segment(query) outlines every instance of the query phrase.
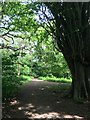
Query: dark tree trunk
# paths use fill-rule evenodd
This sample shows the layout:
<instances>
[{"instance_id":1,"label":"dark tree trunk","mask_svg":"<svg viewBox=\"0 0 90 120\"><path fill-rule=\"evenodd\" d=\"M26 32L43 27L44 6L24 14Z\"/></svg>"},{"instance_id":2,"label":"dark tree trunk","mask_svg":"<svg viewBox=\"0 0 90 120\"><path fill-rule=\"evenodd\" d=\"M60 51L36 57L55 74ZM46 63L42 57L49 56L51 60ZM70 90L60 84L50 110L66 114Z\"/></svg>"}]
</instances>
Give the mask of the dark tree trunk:
<instances>
[{"instance_id":1,"label":"dark tree trunk","mask_svg":"<svg viewBox=\"0 0 90 120\"><path fill-rule=\"evenodd\" d=\"M86 86L88 94L88 98L90 101L90 67L85 67L85 78Z\"/></svg>"},{"instance_id":2,"label":"dark tree trunk","mask_svg":"<svg viewBox=\"0 0 90 120\"><path fill-rule=\"evenodd\" d=\"M75 76L73 83L74 84L73 87L74 87L73 90L74 91L73 94L74 99L77 99L75 100L80 99L81 99L85 97L88 98L88 94L85 80L85 76L84 65L83 67L82 63L78 62L73 63L75 64L75 69L74 78Z\"/></svg>"},{"instance_id":3,"label":"dark tree trunk","mask_svg":"<svg viewBox=\"0 0 90 120\"><path fill-rule=\"evenodd\" d=\"M70 94L71 98L72 97L76 100L80 100L84 98L88 98L86 99L90 98L90 67L87 67L80 62L81 61L75 61L77 60L70 59L65 56L65 58L69 67L70 71L71 71L72 79L72 84Z\"/></svg>"}]
</instances>

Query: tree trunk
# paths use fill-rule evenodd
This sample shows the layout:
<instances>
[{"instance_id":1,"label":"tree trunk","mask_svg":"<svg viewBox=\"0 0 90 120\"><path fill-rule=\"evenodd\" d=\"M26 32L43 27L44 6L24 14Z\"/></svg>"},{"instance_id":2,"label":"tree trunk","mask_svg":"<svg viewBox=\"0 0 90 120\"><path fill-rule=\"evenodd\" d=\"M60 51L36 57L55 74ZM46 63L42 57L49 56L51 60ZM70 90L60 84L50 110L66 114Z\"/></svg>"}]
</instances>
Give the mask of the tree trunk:
<instances>
[{"instance_id":1,"label":"tree trunk","mask_svg":"<svg viewBox=\"0 0 90 120\"><path fill-rule=\"evenodd\" d=\"M89 97L90 99L90 67L88 67L81 63L82 62L78 60L78 61L74 59L73 59L69 56L66 54L64 54L64 56L66 60L70 70L72 77L72 83L71 87L70 96L74 98L76 100L80 100L84 98L88 98Z\"/></svg>"},{"instance_id":2,"label":"tree trunk","mask_svg":"<svg viewBox=\"0 0 90 120\"><path fill-rule=\"evenodd\" d=\"M77 100L80 99L84 98L84 97L88 98L88 93L86 85L86 81L85 77L86 75L85 74L85 70L83 69L85 69L83 65L81 64L83 63L77 62L74 63L75 67L75 71L74 75L75 73L74 78L75 76L73 83L74 84L73 87L74 87L73 90L73 98Z\"/></svg>"},{"instance_id":3,"label":"tree trunk","mask_svg":"<svg viewBox=\"0 0 90 120\"><path fill-rule=\"evenodd\" d=\"M90 95L90 68L87 68L80 62L73 60L72 61L68 60L67 62L72 75L72 81L71 92L70 92L72 97L76 100L80 100L84 98L88 98Z\"/></svg>"},{"instance_id":4,"label":"tree trunk","mask_svg":"<svg viewBox=\"0 0 90 120\"><path fill-rule=\"evenodd\" d=\"M90 99L90 66L89 66L85 68L85 76L86 74L85 79L86 79L85 82L86 80L86 84L88 95L89 101Z\"/></svg>"},{"instance_id":5,"label":"tree trunk","mask_svg":"<svg viewBox=\"0 0 90 120\"><path fill-rule=\"evenodd\" d=\"M20 68L21 64L20 66L21 59L21 56L23 52L23 47L21 45L20 50L20 52L18 58L18 76L20 76L21 70L20 72Z\"/></svg>"},{"instance_id":6,"label":"tree trunk","mask_svg":"<svg viewBox=\"0 0 90 120\"><path fill-rule=\"evenodd\" d=\"M20 76L20 64L18 60L18 76Z\"/></svg>"}]
</instances>

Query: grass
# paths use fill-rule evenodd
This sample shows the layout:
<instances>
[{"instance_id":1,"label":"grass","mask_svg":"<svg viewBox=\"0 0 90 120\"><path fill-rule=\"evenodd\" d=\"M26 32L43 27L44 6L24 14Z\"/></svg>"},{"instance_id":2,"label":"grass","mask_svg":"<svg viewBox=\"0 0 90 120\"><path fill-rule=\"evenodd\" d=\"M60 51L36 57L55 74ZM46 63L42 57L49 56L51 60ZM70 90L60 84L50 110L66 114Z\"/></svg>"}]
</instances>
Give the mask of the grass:
<instances>
[{"instance_id":1,"label":"grass","mask_svg":"<svg viewBox=\"0 0 90 120\"><path fill-rule=\"evenodd\" d=\"M31 76L22 75L18 78L20 79L20 83L23 84L31 81L33 77Z\"/></svg>"},{"instance_id":2,"label":"grass","mask_svg":"<svg viewBox=\"0 0 90 120\"><path fill-rule=\"evenodd\" d=\"M72 79L71 81L71 78L62 78L50 77L46 76L48 77L40 77L38 78L45 81L58 82L67 83L71 83Z\"/></svg>"}]
</instances>

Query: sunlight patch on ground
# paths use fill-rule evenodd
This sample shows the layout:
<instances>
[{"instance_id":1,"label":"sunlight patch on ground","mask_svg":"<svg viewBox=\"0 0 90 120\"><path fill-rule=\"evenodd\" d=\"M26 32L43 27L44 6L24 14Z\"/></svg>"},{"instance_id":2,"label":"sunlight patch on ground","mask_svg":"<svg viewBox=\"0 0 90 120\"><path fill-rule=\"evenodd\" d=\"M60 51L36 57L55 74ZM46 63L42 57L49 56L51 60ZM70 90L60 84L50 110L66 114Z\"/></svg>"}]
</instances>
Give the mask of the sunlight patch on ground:
<instances>
[{"instance_id":1,"label":"sunlight patch on ground","mask_svg":"<svg viewBox=\"0 0 90 120\"><path fill-rule=\"evenodd\" d=\"M41 114L29 112L25 112L25 116L26 115L29 117L27 118L36 119L45 119L43 118L52 119L57 119L55 118L60 119L58 118L63 119L74 119L83 120L83 117L82 117L75 115L63 115L59 113L55 112L52 112Z\"/></svg>"},{"instance_id":2,"label":"sunlight patch on ground","mask_svg":"<svg viewBox=\"0 0 90 120\"><path fill-rule=\"evenodd\" d=\"M58 113L54 112L49 113L39 114L36 114L38 113L32 114L31 118L34 119L35 119L48 118L48 119L53 118L60 118Z\"/></svg>"},{"instance_id":3,"label":"sunlight patch on ground","mask_svg":"<svg viewBox=\"0 0 90 120\"><path fill-rule=\"evenodd\" d=\"M78 119L82 119L84 118L76 115L74 115L74 118Z\"/></svg>"},{"instance_id":4,"label":"sunlight patch on ground","mask_svg":"<svg viewBox=\"0 0 90 120\"><path fill-rule=\"evenodd\" d=\"M18 107L18 110L26 110L33 109L35 107L31 104L26 105L28 106Z\"/></svg>"},{"instance_id":5,"label":"sunlight patch on ground","mask_svg":"<svg viewBox=\"0 0 90 120\"><path fill-rule=\"evenodd\" d=\"M64 115L63 118L76 118L76 120L82 120L84 118L76 115Z\"/></svg>"},{"instance_id":6,"label":"sunlight patch on ground","mask_svg":"<svg viewBox=\"0 0 90 120\"><path fill-rule=\"evenodd\" d=\"M39 88L39 90L43 91L44 90L46 89L44 88Z\"/></svg>"},{"instance_id":7,"label":"sunlight patch on ground","mask_svg":"<svg viewBox=\"0 0 90 120\"><path fill-rule=\"evenodd\" d=\"M11 100L10 104L13 105L19 104L20 103L16 100L12 101Z\"/></svg>"},{"instance_id":8,"label":"sunlight patch on ground","mask_svg":"<svg viewBox=\"0 0 90 120\"><path fill-rule=\"evenodd\" d=\"M37 81L35 82L39 81L43 82L43 80L41 80L33 78L32 81Z\"/></svg>"}]
</instances>

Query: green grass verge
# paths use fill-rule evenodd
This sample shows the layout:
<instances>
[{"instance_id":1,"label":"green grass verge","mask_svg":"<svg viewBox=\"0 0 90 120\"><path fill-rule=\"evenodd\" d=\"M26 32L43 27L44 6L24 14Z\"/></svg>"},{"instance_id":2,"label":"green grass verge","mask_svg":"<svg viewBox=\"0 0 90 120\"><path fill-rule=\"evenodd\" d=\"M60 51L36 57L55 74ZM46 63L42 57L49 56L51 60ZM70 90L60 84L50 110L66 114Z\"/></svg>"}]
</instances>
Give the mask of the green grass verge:
<instances>
[{"instance_id":1,"label":"green grass verge","mask_svg":"<svg viewBox=\"0 0 90 120\"><path fill-rule=\"evenodd\" d=\"M72 79L71 81L71 77L70 79L65 78L61 78L51 77L46 76L48 77L39 77L39 79L47 81L56 82L69 83L71 83Z\"/></svg>"},{"instance_id":2,"label":"green grass verge","mask_svg":"<svg viewBox=\"0 0 90 120\"><path fill-rule=\"evenodd\" d=\"M20 83L22 84L26 83L33 80L31 79L34 77L30 76L22 75L18 78L20 79Z\"/></svg>"}]
</instances>

